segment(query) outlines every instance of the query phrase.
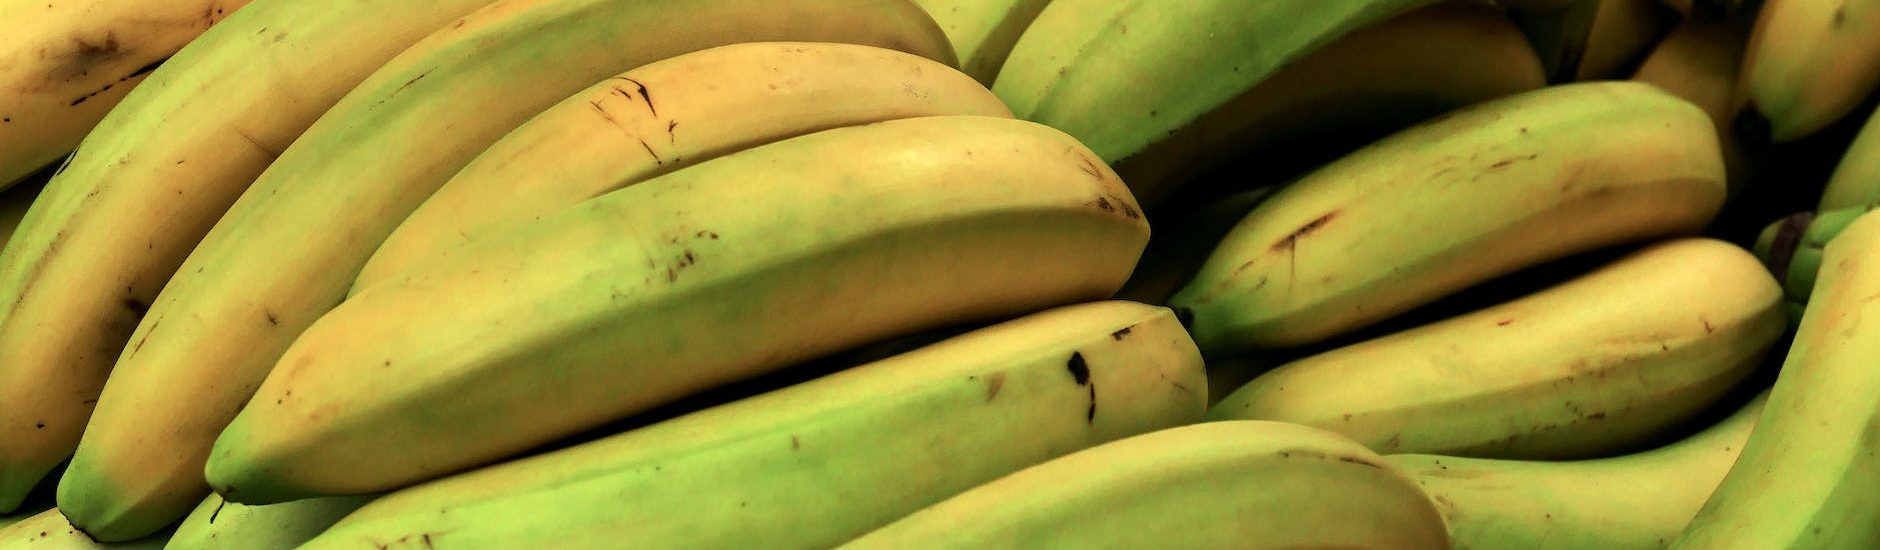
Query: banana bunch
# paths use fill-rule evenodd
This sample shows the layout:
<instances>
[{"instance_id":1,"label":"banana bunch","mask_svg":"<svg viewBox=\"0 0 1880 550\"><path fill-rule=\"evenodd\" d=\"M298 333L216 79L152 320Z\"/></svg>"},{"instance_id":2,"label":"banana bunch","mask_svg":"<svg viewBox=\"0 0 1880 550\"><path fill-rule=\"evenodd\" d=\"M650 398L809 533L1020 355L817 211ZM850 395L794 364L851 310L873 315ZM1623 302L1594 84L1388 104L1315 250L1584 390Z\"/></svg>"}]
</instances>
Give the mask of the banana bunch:
<instances>
[{"instance_id":1,"label":"banana bunch","mask_svg":"<svg viewBox=\"0 0 1880 550\"><path fill-rule=\"evenodd\" d=\"M1747 101L1744 121L1756 134L1747 138L1783 143L1806 137L1844 117L1880 86L1880 0L1764 0L1750 38L1740 88Z\"/></svg>"},{"instance_id":2,"label":"banana bunch","mask_svg":"<svg viewBox=\"0 0 1880 550\"><path fill-rule=\"evenodd\" d=\"M1168 308L1112 300L1058 308L1008 321L840 373L606 438L397 491L365 505L301 548L308 550L357 547L364 544L483 548L827 548L853 539L915 511L1009 473L1094 445L1198 421L1206 401L1200 355ZM1379 501L1379 513L1410 532L1441 540L1440 519ZM1365 480L1376 494L1421 499L1406 479L1375 480L1374 466L1348 466L1354 486ZM1393 493L1390 480L1412 489Z\"/></svg>"},{"instance_id":3,"label":"banana bunch","mask_svg":"<svg viewBox=\"0 0 1880 550\"><path fill-rule=\"evenodd\" d=\"M1641 444L1699 412L1746 377L1785 328L1780 288L1753 256L1735 245L1710 239L1685 239L1656 244L1580 277L1523 298L1417 328L1330 351L1283 365L1238 389L1209 412L1210 420L1247 419L1293 422L1335 431L1382 453L1421 453L1504 458L1585 458Z\"/></svg>"},{"instance_id":4,"label":"banana bunch","mask_svg":"<svg viewBox=\"0 0 1880 550\"><path fill-rule=\"evenodd\" d=\"M1323 430L1276 422L1238 421L1207 423L1163 430L1103 445L1028 468L940 502L838 548L846 550L920 548L1115 548L1349 548L1450 549L1442 520L1429 498L1403 473L1363 446Z\"/></svg>"},{"instance_id":5,"label":"banana bunch","mask_svg":"<svg viewBox=\"0 0 1880 550\"><path fill-rule=\"evenodd\" d=\"M298 547L325 530L345 516L372 500L374 496L347 496L312 498L264 506L252 506L228 502L219 495L211 494L177 525L165 548L172 550L290 550Z\"/></svg>"}]
</instances>

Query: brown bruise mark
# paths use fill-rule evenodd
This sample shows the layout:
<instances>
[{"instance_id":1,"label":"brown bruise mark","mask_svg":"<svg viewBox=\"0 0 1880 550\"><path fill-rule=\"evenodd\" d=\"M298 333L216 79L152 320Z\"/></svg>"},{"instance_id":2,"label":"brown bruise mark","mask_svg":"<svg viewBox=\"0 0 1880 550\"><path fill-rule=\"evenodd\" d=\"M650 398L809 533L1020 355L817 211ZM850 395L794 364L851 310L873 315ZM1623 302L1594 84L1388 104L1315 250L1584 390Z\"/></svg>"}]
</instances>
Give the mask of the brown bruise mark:
<instances>
[{"instance_id":1,"label":"brown bruise mark","mask_svg":"<svg viewBox=\"0 0 1880 550\"><path fill-rule=\"evenodd\" d=\"M398 95L429 75L436 68L429 69L410 79L385 97L380 99L378 103L383 103Z\"/></svg>"},{"instance_id":2,"label":"brown bruise mark","mask_svg":"<svg viewBox=\"0 0 1880 550\"><path fill-rule=\"evenodd\" d=\"M1322 228L1337 217L1341 213L1341 209L1334 209L1306 223L1273 244L1269 249L1274 252L1294 250L1299 239L1306 237Z\"/></svg>"},{"instance_id":3,"label":"brown bruise mark","mask_svg":"<svg viewBox=\"0 0 1880 550\"><path fill-rule=\"evenodd\" d=\"M1126 327L1111 333L1112 340L1120 341L1126 338L1131 333L1133 326L1129 327Z\"/></svg>"},{"instance_id":4,"label":"brown bruise mark","mask_svg":"<svg viewBox=\"0 0 1880 550\"><path fill-rule=\"evenodd\" d=\"M47 85L53 85L60 82L69 82L89 75L94 70L125 57L129 52L124 49L113 33L107 32L102 41L94 42L82 37L73 37L71 47L55 54L50 50L41 50L40 55L50 57L56 57L55 68L48 75Z\"/></svg>"},{"instance_id":5,"label":"brown bruise mark","mask_svg":"<svg viewBox=\"0 0 1880 550\"><path fill-rule=\"evenodd\" d=\"M1341 462L1348 463L1383 470L1383 466L1371 461L1365 459L1361 457L1351 456L1340 456L1336 459Z\"/></svg>"},{"instance_id":6,"label":"brown bruise mark","mask_svg":"<svg viewBox=\"0 0 1880 550\"><path fill-rule=\"evenodd\" d=\"M1496 326L1507 326L1513 323L1515 319L1505 319L1497 321Z\"/></svg>"},{"instance_id":7,"label":"brown bruise mark","mask_svg":"<svg viewBox=\"0 0 1880 550\"><path fill-rule=\"evenodd\" d=\"M1712 334L1716 331L1714 325L1704 316L1700 315L1699 319L1703 326L1706 334Z\"/></svg>"},{"instance_id":8,"label":"brown bruise mark","mask_svg":"<svg viewBox=\"0 0 1880 550\"><path fill-rule=\"evenodd\" d=\"M230 130L249 143L257 150L263 153L270 159L278 159L280 152L265 146L259 141L238 127L230 126Z\"/></svg>"},{"instance_id":9,"label":"brown bruise mark","mask_svg":"<svg viewBox=\"0 0 1880 550\"><path fill-rule=\"evenodd\" d=\"M630 77L623 76L618 76L613 78L634 84L640 95L645 101L651 114L656 117L658 116L656 107L648 89L644 84Z\"/></svg>"},{"instance_id":10,"label":"brown bruise mark","mask_svg":"<svg viewBox=\"0 0 1880 550\"><path fill-rule=\"evenodd\" d=\"M796 435L791 435L791 447L793 451L797 451L801 449L800 438Z\"/></svg>"},{"instance_id":11,"label":"brown bruise mark","mask_svg":"<svg viewBox=\"0 0 1880 550\"><path fill-rule=\"evenodd\" d=\"M989 402L995 399L1000 392L1005 381L1006 377L1005 373L995 373L986 378L986 395L985 400Z\"/></svg>"},{"instance_id":12,"label":"brown bruise mark","mask_svg":"<svg viewBox=\"0 0 1880 550\"><path fill-rule=\"evenodd\" d=\"M279 324L278 315L274 312L272 310L264 309L264 314L268 322L272 326L278 326Z\"/></svg>"}]
</instances>

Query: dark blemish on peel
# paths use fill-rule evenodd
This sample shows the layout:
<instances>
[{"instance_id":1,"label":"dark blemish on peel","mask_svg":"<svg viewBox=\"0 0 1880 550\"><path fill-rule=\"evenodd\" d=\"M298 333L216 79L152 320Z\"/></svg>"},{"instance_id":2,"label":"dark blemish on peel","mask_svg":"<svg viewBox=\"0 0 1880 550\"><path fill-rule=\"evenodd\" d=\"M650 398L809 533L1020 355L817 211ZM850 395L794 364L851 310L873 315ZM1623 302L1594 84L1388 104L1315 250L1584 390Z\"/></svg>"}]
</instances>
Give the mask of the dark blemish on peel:
<instances>
[{"instance_id":1,"label":"dark blemish on peel","mask_svg":"<svg viewBox=\"0 0 1880 550\"><path fill-rule=\"evenodd\" d=\"M1334 210L1314 219L1301 226L1274 244L1270 249L1275 251L1288 250L1292 249L1298 240L1315 232L1323 227L1339 215L1340 210Z\"/></svg>"},{"instance_id":2,"label":"dark blemish on peel","mask_svg":"<svg viewBox=\"0 0 1880 550\"><path fill-rule=\"evenodd\" d=\"M1094 418L1097 408L1097 406L1094 383L1088 386L1089 394L1089 404L1086 417L1087 417L1087 423L1094 423Z\"/></svg>"},{"instance_id":3,"label":"dark blemish on peel","mask_svg":"<svg viewBox=\"0 0 1880 550\"><path fill-rule=\"evenodd\" d=\"M656 117L658 116L656 107L648 89L643 83L629 77L621 76L614 79L622 80L634 84L642 98L646 101L650 112Z\"/></svg>"},{"instance_id":4,"label":"dark blemish on peel","mask_svg":"<svg viewBox=\"0 0 1880 550\"><path fill-rule=\"evenodd\" d=\"M1132 327L1126 327L1111 333L1113 340L1121 341L1130 334Z\"/></svg>"},{"instance_id":5,"label":"dark blemish on peel","mask_svg":"<svg viewBox=\"0 0 1880 550\"><path fill-rule=\"evenodd\" d=\"M994 373L988 377L986 381L987 387L985 400L989 402L995 399L999 393L1005 381L1005 373Z\"/></svg>"},{"instance_id":6,"label":"dark blemish on peel","mask_svg":"<svg viewBox=\"0 0 1880 550\"><path fill-rule=\"evenodd\" d=\"M1067 368L1073 377L1075 383L1080 386L1088 385L1090 373L1086 362L1080 352L1073 352L1067 364Z\"/></svg>"},{"instance_id":7,"label":"dark blemish on peel","mask_svg":"<svg viewBox=\"0 0 1880 550\"><path fill-rule=\"evenodd\" d=\"M149 305L141 301L134 298L123 298L122 303L123 307L137 316L142 317L148 311Z\"/></svg>"},{"instance_id":8,"label":"dark blemish on peel","mask_svg":"<svg viewBox=\"0 0 1880 550\"><path fill-rule=\"evenodd\" d=\"M270 310L264 310L264 314L268 321L270 325L278 325L278 315Z\"/></svg>"},{"instance_id":9,"label":"dark blemish on peel","mask_svg":"<svg viewBox=\"0 0 1880 550\"><path fill-rule=\"evenodd\" d=\"M1496 322L1497 326L1507 326L1511 324L1515 320L1511 319L1506 319Z\"/></svg>"},{"instance_id":10,"label":"dark blemish on peel","mask_svg":"<svg viewBox=\"0 0 1880 550\"><path fill-rule=\"evenodd\" d=\"M210 525L214 523L222 510L226 505L228 501L225 500L220 503L212 514L209 520Z\"/></svg>"}]
</instances>

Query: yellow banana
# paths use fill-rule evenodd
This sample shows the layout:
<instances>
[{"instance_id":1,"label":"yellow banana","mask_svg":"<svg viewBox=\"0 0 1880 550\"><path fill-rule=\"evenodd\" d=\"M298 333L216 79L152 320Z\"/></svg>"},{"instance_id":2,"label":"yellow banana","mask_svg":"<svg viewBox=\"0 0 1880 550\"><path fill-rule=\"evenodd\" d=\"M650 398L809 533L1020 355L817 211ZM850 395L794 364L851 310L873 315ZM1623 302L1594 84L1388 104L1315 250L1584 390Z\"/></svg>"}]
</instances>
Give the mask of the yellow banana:
<instances>
[{"instance_id":1,"label":"yellow banana","mask_svg":"<svg viewBox=\"0 0 1880 550\"><path fill-rule=\"evenodd\" d=\"M373 250L419 203L476 154L533 115L591 85L630 68L688 52L739 42L781 40L848 42L893 47L952 62L945 36L920 9L904 0L498 0L421 39L361 82L288 147L203 238L140 322L111 375L59 492L60 503L78 524L102 538L132 535L184 516L208 493L201 471L217 432L234 416L294 337L338 302Z\"/></svg>"},{"instance_id":2,"label":"yellow banana","mask_svg":"<svg viewBox=\"0 0 1880 550\"><path fill-rule=\"evenodd\" d=\"M1682 549L1743 548L1867 549L1880 547L1880 523L1874 520L1874 510L1880 510L1880 494L1867 488L1880 486L1880 442L1874 428L1880 421L1880 369L1873 368L1880 355L1880 336L1863 324L1865 313L1880 313L1874 300L1880 291L1880 215L1867 212L1827 244L1808 305L1757 426L1736 463L1672 548Z\"/></svg>"},{"instance_id":3,"label":"yellow banana","mask_svg":"<svg viewBox=\"0 0 1880 550\"><path fill-rule=\"evenodd\" d=\"M111 543L100 543L73 525L57 508L47 510L4 527L0 527L0 548L27 550L158 550L163 549L170 535L170 529L163 529L136 540Z\"/></svg>"},{"instance_id":4,"label":"yellow banana","mask_svg":"<svg viewBox=\"0 0 1880 550\"><path fill-rule=\"evenodd\" d=\"M1535 263L1611 244L1700 230L1719 210L1725 193L1723 168L1714 127L1701 109L1646 84L1602 82L1556 86L1470 107L1394 135L1316 171L1268 198L1229 233L1198 274L1169 304L1188 317L1196 340L1210 356L1249 348L1306 344L1360 328L1476 283Z\"/></svg>"},{"instance_id":5,"label":"yellow banana","mask_svg":"<svg viewBox=\"0 0 1880 550\"><path fill-rule=\"evenodd\" d=\"M375 0L264 0L233 13L175 54L87 136L84 144L46 187L0 255L0 337L0 457L0 510L6 509L56 465L72 455L112 365L149 304L210 227L275 156L342 95L373 70L425 34L490 0L379 1ZM115 533L91 506L68 501L67 512L98 535L110 538L135 537L181 516L201 495L173 500L175 517L158 518L130 533ZM176 427L175 438L213 438L220 424ZM165 448L140 443L124 453L141 457ZM163 470L161 460L140 463L139 477ZM174 404L193 404L185 392L162 397Z\"/></svg>"},{"instance_id":6,"label":"yellow banana","mask_svg":"<svg viewBox=\"0 0 1880 550\"><path fill-rule=\"evenodd\" d=\"M10 0L0 3L0 20L6 27L0 34L0 117L0 190L69 154L103 117L167 58L216 23L245 5L251 0Z\"/></svg>"},{"instance_id":7,"label":"yellow banana","mask_svg":"<svg viewBox=\"0 0 1880 550\"><path fill-rule=\"evenodd\" d=\"M210 484L231 501L264 504L308 495L377 492L473 467L697 391L884 337L1107 297L1119 287L1142 251L1148 228L1121 181L1073 138L1043 125L1003 118L951 116L906 119L825 131L763 146L643 182L464 248L430 265L362 291L302 334L239 416L218 439L206 470Z\"/></svg>"},{"instance_id":8,"label":"yellow banana","mask_svg":"<svg viewBox=\"0 0 1880 550\"><path fill-rule=\"evenodd\" d=\"M986 85L991 85L1020 36L1051 0L912 0L930 14L945 32L959 59L960 69Z\"/></svg>"},{"instance_id":9,"label":"yellow banana","mask_svg":"<svg viewBox=\"0 0 1880 550\"><path fill-rule=\"evenodd\" d=\"M1208 423L1169 429L1101 445L1011 474L915 513L839 548L845 550L890 549L1074 548L1079 549L1204 548L1280 549L1333 548L1448 549L1449 545L1441 516L1415 482L1364 447L1330 432L1277 422L1242 421Z\"/></svg>"},{"instance_id":10,"label":"yellow banana","mask_svg":"<svg viewBox=\"0 0 1880 550\"><path fill-rule=\"evenodd\" d=\"M1739 140L1735 139L1735 122L1739 99L1734 95L1748 34L1743 25L1730 21L1686 21L1673 28L1645 58L1630 79L1657 86L1704 109L1716 125L1728 173L1727 181L1733 192L1741 191L1747 168L1743 164L1747 159Z\"/></svg>"},{"instance_id":11,"label":"yellow banana","mask_svg":"<svg viewBox=\"0 0 1880 550\"><path fill-rule=\"evenodd\" d=\"M1843 118L1880 86L1880 0L1765 0L1750 37L1740 86L1748 100L1745 121L1761 135L1745 136L1781 143L1803 138Z\"/></svg>"},{"instance_id":12,"label":"yellow banana","mask_svg":"<svg viewBox=\"0 0 1880 550\"><path fill-rule=\"evenodd\" d=\"M1646 441L1705 408L1747 376L1786 327L1779 286L1754 256L1730 243L1709 239L1685 239L1660 243L1577 278L1523 298L1403 332L1326 352L1281 366L1238 389L1209 412L1210 419L1258 419L1300 423L1339 432L1383 453L1424 453L1503 458L1588 458Z\"/></svg>"},{"instance_id":13,"label":"yellow banana","mask_svg":"<svg viewBox=\"0 0 1880 550\"><path fill-rule=\"evenodd\" d=\"M1634 72L1653 49L1675 25L1677 17L1658 0L1597 0L1598 6L1588 30L1585 47L1573 72L1573 81L1604 80L1622 78Z\"/></svg>"},{"instance_id":14,"label":"yellow banana","mask_svg":"<svg viewBox=\"0 0 1880 550\"><path fill-rule=\"evenodd\" d=\"M941 63L894 50L846 44L756 43L727 46L675 57L622 73L554 106L502 138L444 184L392 233L365 264L352 288L353 293L428 261L481 235L547 215L615 189L752 146L830 128L917 116L950 115L1011 116L995 95L965 75ZM643 101L647 94L658 97L655 105Z\"/></svg>"},{"instance_id":15,"label":"yellow banana","mask_svg":"<svg viewBox=\"0 0 1880 550\"><path fill-rule=\"evenodd\" d=\"M1456 550L1653 550L1665 548L1694 516L1736 460L1763 409L1766 393L1711 428L1658 449L1617 457L1582 461L1552 462L1467 458L1435 455L1389 455L1383 460L1414 477L1442 511Z\"/></svg>"},{"instance_id":16,"label":"yellow banana","mask_svg":"<svg viewBox=\"0 0 1880 550\"><path fill-rule=\"evenodd\" d=\"M828 548L931 504L1006 474L1089 446L1197 421L1203 409L1205 381L1199 354L1169 309L1112 300L1063 307L1002 323L844 372L567 449L482 469L392 493L346 517L302 550L378 545L387 548L704 548Z\"/></svg>"},{"instance_id":17,"label":"yellow banana","mask_svg":"<svg viewBox=\"0 0 1880 550\"><path fill-rule=\"evenodd\" d=\"M1835 168L1823 192L1817 211L1821 212L1849 208L1871 208L1880 205L1880 109L1877 109L1867 120Z\"/></svg>"},{"instance_id":18,"label":"yellow banana","mask_svg":"<svg viewBox=\"0 0 1880 550\"><path fill-rule=\"evenodd\" d=\"M227 502L213 493L180 523L164 548L174 550L290 550L298 547L371 500L373 496L346 496L304 499L291 502L262 506L252 506Z\"/></svg>"}]
</instances>

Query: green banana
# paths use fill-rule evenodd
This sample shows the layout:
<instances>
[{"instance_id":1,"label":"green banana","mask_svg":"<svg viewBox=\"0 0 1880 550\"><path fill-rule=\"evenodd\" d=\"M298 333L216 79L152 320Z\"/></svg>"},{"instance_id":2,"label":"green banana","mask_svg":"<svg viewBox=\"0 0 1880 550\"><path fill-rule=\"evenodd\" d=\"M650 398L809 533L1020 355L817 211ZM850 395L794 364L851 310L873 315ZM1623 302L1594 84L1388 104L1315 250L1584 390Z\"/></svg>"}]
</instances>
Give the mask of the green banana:
<instances>
[{"instance_id":1,"label":"green banana","mask_svg":"<svg viewBox=\"0 0 1880 550\"><path fill-rule=\"evenodd\" d=\"M344 298L348 287L377 245L434 190L478 153L535 114L585 88L628 69L684 53L738 42L788 40L846 42L903 49L951 64L951 50L927 14L905 0L499 0L438 30L393 58L341 99L276 159L197 245L133 332L108 381L59 492L59 502L83 528L104 539L133 535L183 517L209 492L201 472L216 435L246 401L293 339Z\"/></svg>"},{"instance_id":2,"label":"green banana","mask_svg":"<svg viewBox=\"0 0 1880 550\"><path fill-rule=\"evenodd\" d=\"M992 85L1011 50L1027 28L1052 0L912 0L930 14L945 32L959 59L959 65L962 71L988 86Z\"/></svg>"},{"instance_id":3,"label":"green banana","mask_svg":"<svg viewBox=\"0 0 1880 550\"><path fill-rule=\"evenodd\" d=\"M1063 307L1009 321L848 371L567 449L482 469L392 493L352 513L302 549L355 548L365 544L478 548L828 548L931 504L1006 474L1095 444L1197 421L1205 404L1205 381L1199 354L1169 309L1112 300Z\"/></svg>"},{"instance_id":4,"label":"green banana","mask_svg":"<svg viewBox=\"0 0 1880 550\"><path fill-rule=\"evenodd\" d=\"M349 496L314 498L263 506L250 506L226 501L220 496L213 493L180 523L164 548L172 550L290 550L298 547L371 500L374 496Z\"/></svg>"},{"instance_id":5,"label":"green banana","mask_svg":"<svg viewBox=\"0 0 1880 550\"><path fill-rule=\"evenodd\" d=\"M1442 519L1428 497L1407 476L1364 447L1330 432L1277 422L1241 421L1183 426L1112 442L1031 467L948 499L840 547L845 550L1028 548L1101 549L1187 548L1294 549L1309 548L1449 549Z\"/></svg>"},{"instance_id":6,"label":"green banana","mask_svg":"<svg viewBox=\"0 0 1880 550\"><path fill-rule=\"evenodd\" d=\"M1745 378L1785 329L1780 287L1750 253L1723 241L1695 238L1663 242L1627 256L1587 274L1519 299L1421 327L1326 352L1280 366L1235 391L1209 412L1209 419L1277 420L1314 426L1341 433L1383 453L1422 453L1501 458L1588 458L1645 442L1701 411Z\"/></svg>"},{"instance_id":7,"label":"green banana","mask_svg":"<svg viewBox=\"0 0 1880 550\"><path fill-rule=\"evenodd\" d=\"M1798 307L1806 305L1816 284L1825 248L1837 236L1873 207L1857 206L1816 213L1804 212L1786 217L1767 226L1758 237L1755 252L1783 285L1786 301Z\"/></svg>"},{"instance_id":8,"label":"green banana","mask_svg":"<svg viewBox=\"0 0 1880 550\"><path fill-rule=\"evenodd\" d=\"M1880 355L1880 336L1862 324L1865 313L1877 312L1874 299L1880 292L1880 216L1867 212L1825 246L1818 275L1804 315L1754 431L1739 458L1672 548L1687 550L1717 548L1752 548L1867 549L1880 547L1880 522L1874 521L1874 510L1880 510L1880 494L1867 488L1880 486L1880 441L1873 426L1880 421L1880 369L1873 368Z\"/></svg>"},{"instance_id":9,"label":"green banana","mask_svg":"<svg viewBox=\"0 0 1880 550\"><path fill-rule=\"evenodd\" d=\"M1480 104L1399 133L1326 166L1283 189L1254 209L1222 242L1194 279L1169 301L1185 317L1196 340L1210 356L1248 349L1306 344L1361 328L1481 281L1540 262L1612 244L1699 231L1717 213L1725 196L1724 169L1715 129L1703 110L1647 84L1620 81L1561 85Z\"/></svg>"},{"instance_id":10,"label":"green banana","mask_svg":"<svg viewBox=\"0 0 1880 550\"><path fill-rule=\"evenodd\" d=\"M1856 207L1870 208L1880 204L1880 108L1869 117L1835 168L1824 190L1817 209L1824 212L1843 208Z\"/></svg>"},{"instance_id":11,"label":"green banana","mask_svg":"<svg viewBox=\"0 0 1880 550\"><path fill-rule=\"evenodd\" d=\"M1880 0L1765 0L1749 40L1740 89L1748 101L1742 123L1755 132L1745 137L1760 141L1789 142L1805 137L1843 118L1880 86Z\"/></svg>"},{"instance_id":12,"label":"green banana","mask_svg":"<svg viewBox=\"0 0 1880 550\"><path fill-rule=\"evenodd\" d=\"M1445 518L1455 550L1653 550L1662 549L1682 531L1717 486L1743 449L1763 408L1766 392L1726 419L1697 434L1661 448L1618 457L1568 462L1523 461L1409 454L1384 456L1384 461L1412 475L1435 502Z\"/></svg>"}]
</instances>

